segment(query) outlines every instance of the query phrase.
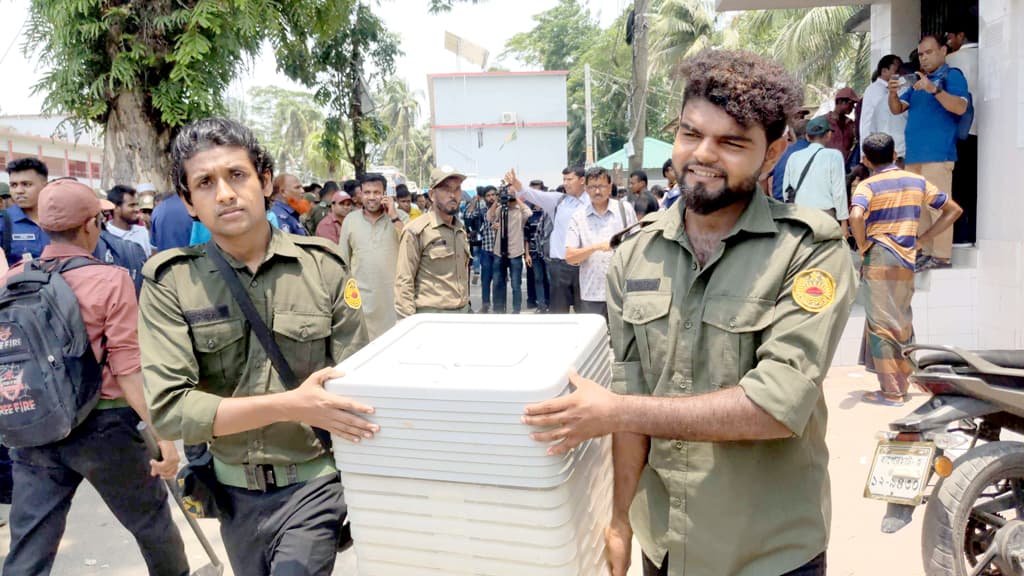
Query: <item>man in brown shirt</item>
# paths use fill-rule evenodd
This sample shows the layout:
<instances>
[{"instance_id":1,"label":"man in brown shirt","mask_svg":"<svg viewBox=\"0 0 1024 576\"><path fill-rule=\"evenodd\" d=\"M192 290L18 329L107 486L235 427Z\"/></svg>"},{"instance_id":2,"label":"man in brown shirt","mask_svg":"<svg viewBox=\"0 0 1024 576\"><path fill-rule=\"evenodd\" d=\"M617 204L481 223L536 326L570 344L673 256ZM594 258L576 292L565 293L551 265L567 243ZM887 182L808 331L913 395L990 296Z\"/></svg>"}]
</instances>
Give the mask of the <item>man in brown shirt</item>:
<instances>
[{"instance_id":1,"label":"man in brown shirt","mask_svg":"<svg viewBox=\"0 0 1024 576\"><path fill-rule=\"evenodd\" d=\"M857 140L857 123L849 119L849 114L852 113L859 99L856 93L852 88L844 87L837 92L835 99L835 109L827 114L831 130L831 137L826 147L838 150L843 156L844 162L848 162Z\"/></svg>"},{"instance_id":2,"label":"man in brown shirt","mask_svg":"<svg viewBox=\"0 0 1024 576\"><path fill-rule=\"evenodd\" d=\"M509 195L506 190L506 202L494 202L487 211L487 224L495 230L495 240L492 252L496 256L495 279L493 286L493 313L506 313L507 282L511 279L513 314L520 314L522 305L522 276L524 256L529 250L529 245L525 237L525 229L532 212L523 202L518 201L514 195Z\"/></svg>"},{"instance_id":3,"label":"man in brown shirt","mask_svg":"<svg viewBox=\"0 0 1024 576\"><path fill-rule=\"evenodd\" d=\"M469 312L469 274L470 248L465 227L457 216L462 195L461 186L465 176L448 167L438 167L431 172L431 209L404 228L400 241L395 282L395 308L399 318L405 318L416 313Z\"/></svg>"}]
</instances>

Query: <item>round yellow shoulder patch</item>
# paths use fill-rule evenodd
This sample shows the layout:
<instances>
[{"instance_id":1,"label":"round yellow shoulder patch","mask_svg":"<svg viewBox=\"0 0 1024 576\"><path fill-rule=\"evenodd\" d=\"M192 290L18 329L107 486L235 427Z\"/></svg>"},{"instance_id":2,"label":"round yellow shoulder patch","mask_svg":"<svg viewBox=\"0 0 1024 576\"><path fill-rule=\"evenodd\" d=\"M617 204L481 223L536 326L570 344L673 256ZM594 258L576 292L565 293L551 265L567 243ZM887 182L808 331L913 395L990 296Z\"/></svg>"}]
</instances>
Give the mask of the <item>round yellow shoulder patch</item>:
<instances>
[{"instance_id":1,"label":"round yellow shoulder patch","mask_svg":"<svg viewBox=\"0 0 1024 576\"><path fill-rule=\"evenodd\" d=\"M357 310L361 308L361 297L357 283L354 278L350 278L346 283L344 289L344 302L351 308Z\"/></svg>"},{"instance_id":2,"label":"round yellow shoulder patch","mask_svg":"<svg viewBox=\"0 0 1024 576\"><path fill-rule=\"evenodd\" d=\"M800 307L809 312L818 313L827 308L833 301L835 297L835 281L831 274L821 269L811 269L800 272L795 278L792 290L792 296L794 300Z\"/></svg>"}]
</instances>

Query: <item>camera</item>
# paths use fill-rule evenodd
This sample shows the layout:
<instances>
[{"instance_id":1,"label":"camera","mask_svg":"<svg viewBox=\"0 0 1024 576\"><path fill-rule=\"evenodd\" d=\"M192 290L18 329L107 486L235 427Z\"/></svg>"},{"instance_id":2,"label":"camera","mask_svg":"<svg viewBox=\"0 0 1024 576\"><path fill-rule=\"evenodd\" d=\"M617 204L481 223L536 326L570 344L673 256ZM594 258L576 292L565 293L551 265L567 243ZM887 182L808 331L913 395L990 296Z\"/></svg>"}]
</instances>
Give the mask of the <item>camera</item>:
<instances>
[{"instance_id":1,"label":"camera","mask_svg":"<svg viewBox=\"0 0 1024 576\"><path fill-rule=\"evenodd\" d=\"M500 204L503 208L507 208L509 204L511 198L509 192L509 185L503 182L499 189L499 200Z\"/></svg>"}]
</instances>

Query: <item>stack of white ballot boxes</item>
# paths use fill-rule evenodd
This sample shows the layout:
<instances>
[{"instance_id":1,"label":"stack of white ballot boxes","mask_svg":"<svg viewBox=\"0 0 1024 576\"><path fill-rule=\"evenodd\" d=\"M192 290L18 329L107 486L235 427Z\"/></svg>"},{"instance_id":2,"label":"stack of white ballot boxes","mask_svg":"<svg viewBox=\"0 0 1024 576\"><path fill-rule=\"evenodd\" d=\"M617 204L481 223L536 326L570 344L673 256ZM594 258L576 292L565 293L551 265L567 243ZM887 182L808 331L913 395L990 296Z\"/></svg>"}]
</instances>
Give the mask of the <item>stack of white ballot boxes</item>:
<instances>
[{"instance_id":1,"label":"stack of white ballot boxes","mask_svg":"<svg viewBox=\"0 0 1024 576\"><path fill-rule=\"evenodd\" d=\"M591 315L516 316L418 315L405 320L338 366L346 375L327 384L327 390L373 406L377 412L369 418L381 427L375 438L355 444L335 438L335 456L342 476L360 574L366 576L480 575L485 576L586 576L607 574L603 532L611 518L612 476L609 438L586 442L564 456L548 456L547 445L529 438L534 429L521 423L524 406L570 393L567 372L574 367L583 376L607 387L611 381L610 355L604 319Z\"/></svg>"}]
</instances>

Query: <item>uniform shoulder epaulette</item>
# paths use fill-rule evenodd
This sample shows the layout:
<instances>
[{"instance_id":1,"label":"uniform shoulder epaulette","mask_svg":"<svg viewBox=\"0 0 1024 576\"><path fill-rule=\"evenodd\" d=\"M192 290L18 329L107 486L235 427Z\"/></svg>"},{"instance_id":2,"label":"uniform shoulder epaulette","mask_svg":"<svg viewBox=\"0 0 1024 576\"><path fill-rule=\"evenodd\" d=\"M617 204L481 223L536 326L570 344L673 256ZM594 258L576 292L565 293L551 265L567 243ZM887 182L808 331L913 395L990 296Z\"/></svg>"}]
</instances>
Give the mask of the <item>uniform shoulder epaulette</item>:
<instances>
[{"instance_id":1,"label":"uniform shoulder epaulette","mask_svg":"<svg viewBox=\"0 0 1024 576\"><path fill-rule=\"evenodd\" d=\"M342 258L339 245L327 239L317 236L302 236L292 235L290 238L294 243L304 248L312 248L326 252L331 255L340 259Z\"/></svg>"},{"instance_id":2,"label":"uniform shoulder epaulette","mask_svg":"<svg viewBox=\"0 0 1024 576\"><path fill-rule=\"evenodd\" d=\"M431 220L428 214L425 214L405 224L404 229L410 233L418 236L421 233L431 224Z\"/></svg>"},{"instance_id":3,"label":"uniform shoulder epaulette","mask_svg":"<svg viewBox=\"0 0 1024 576\"><path fill-rule=\"evenodd\" d=\"M773 219L777 221L787 221L801 225L811 231L814 242L819 242L838 239L842 239L842 232L836 220L831 216L822 210L797 205L789 203L773 202L770 205Z\"/></svg>"},{"instance_id":4,"label":"uniform shoulder epaulette","mask_svg":"<svg viewBox=\"0 0 1024 576\"><path fill-rule=\"evenodd\" d=\"M164 250L159 252L147 260L143 268L143 272L144 278L155 281L164 273L173 262L200 257L204 255L201 245Z\"/></svg>"},{"instance_id":5,"label":"uniform shoulder epaulette","mask_svg":"<svg viewBox=\"0 0 1024 576\"><path fill-rule=\"evenodd\" d=\"M656 212L645 215L640 221L613 235L609 242L610 246L614 249L628 242L632 239L640 236L643 231L659 221L663 212Z\"/></svg>"}]
</instances>

